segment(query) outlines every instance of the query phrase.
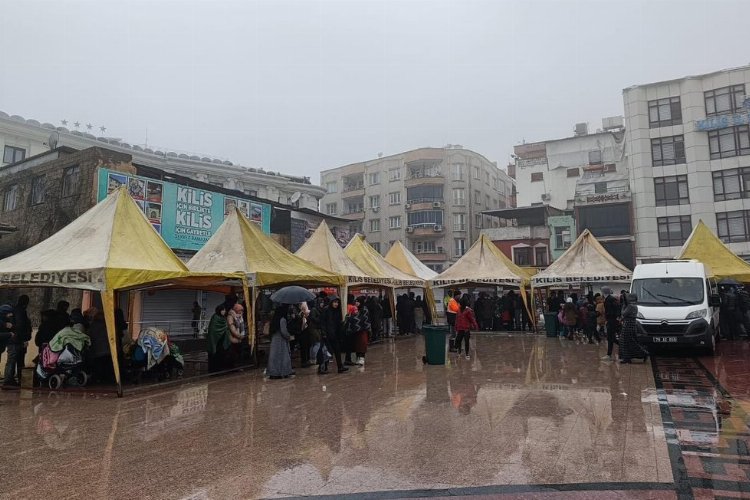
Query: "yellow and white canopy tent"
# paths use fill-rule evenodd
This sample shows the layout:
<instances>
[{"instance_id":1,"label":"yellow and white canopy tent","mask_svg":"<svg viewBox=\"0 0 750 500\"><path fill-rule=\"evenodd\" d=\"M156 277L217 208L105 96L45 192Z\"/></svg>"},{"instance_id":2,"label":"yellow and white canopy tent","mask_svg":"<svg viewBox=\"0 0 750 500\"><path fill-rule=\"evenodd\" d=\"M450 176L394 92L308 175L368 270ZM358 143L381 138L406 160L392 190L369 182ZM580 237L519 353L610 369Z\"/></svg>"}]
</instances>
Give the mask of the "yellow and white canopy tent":
<instances>
[{"instance_id":1,"label":"yellow and white canopy tent","mask_svg":"<svg viewBox=\"0 0 750 500\"><path fill-rule=\"evenodd\" d=\"M584 284L601 283L628 282L632 280L632 271L627 268L616 259L603 247L589 230L584 230L570 247L548 267L531 278L533 287L540 287L578 283Z\"/></svg>"},{"instance_id":2,"label":"yellow and white canopy tent","mask_svg":"<svg viewBox=\"0 0 750 500\"><path fill-rule=\"evenodd\" d=\"M708 265L713 276L718 279L732 278L742 283L750 283L750 265L729 249L701 220L695 227L678 254L674 259L695 259Z\"/></svg>"},{"instance_id":3,"label":"yellow and white canopy tent","mask_svg":"<svg viewBox=\"0 0 750 500\"><path fill-rule=\"evenodd\" d=\"M429 281L431 285L437 287L479 286L486 285L518 287L523 301L528 311L528 303L525 288L528 282L528 273L514 263L485 235L481 234L479 238L459 260L441 274ZM530 314L531 319L535 315Z\"/></svg>"},{"instance_id":4,"label":"yellow and white canopy tent","mask_svg":"<svg viewBox=\"0 0 750 500\"><path fill-rule=\"evenodd\" d=\"M398 240L391 247L385 257L386 262L406 273L423 279L428 282L439 274L424 264ZM432 317L435 318L437 314L435 297L431 286L425 286L425 297L428 302L432 312Z\"/></svg>"},{"instance_id":5,"label":"yellow and white canopy tent","mask_svg":"<svg viewBox=\"0 0 750 500\"><path fill-rule=\"evenodd\" d=\"M250 298L250 307L248 307L248 323L255 326L255 307L258 293L257 289L287 285L314 286L327 285L340 286L344 285L344 279L340 274L323 269L308 262L292 253L264 233L258 225L248 220L240 210L235 208L205 245L191 258L187 265L190 270L195 272L216 273L239 272L245 277L249 286L256 289L252 294L245 290L245 298ZM255 347L255 328L251 327L248 331L250 345Z\"/></svg>"},{"instance_id":6,"label":"yellow and white canopy tent","mask_svg":"<svg viewBox=\"0 0 750 500\"><path fill-rule=\"evenodd\" d=\"M0 287L53 287L77 289L100 292L103 306L118 394L122 394L115 330L115 293L149 285L194 287L214 285L233 277L191 273L153 228L141 210L123 187L117 190L62 229L37 245L0 261Z\"/></svg>"}]
</instances>

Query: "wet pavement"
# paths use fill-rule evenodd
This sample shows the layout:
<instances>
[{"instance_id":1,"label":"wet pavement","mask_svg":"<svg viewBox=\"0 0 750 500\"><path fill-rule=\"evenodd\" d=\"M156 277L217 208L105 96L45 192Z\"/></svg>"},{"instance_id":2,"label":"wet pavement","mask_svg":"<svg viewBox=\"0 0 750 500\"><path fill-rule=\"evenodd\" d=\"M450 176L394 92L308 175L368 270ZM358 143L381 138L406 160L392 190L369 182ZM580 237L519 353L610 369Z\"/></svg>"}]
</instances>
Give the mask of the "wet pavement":
<instances>
[{"instance_id":1,"label":"wet pavement","mask_svg":"<svg viewBox=\"0 0 750 500\"><path fill-rule=\"evenodd\" d=\"M292 380L266 380L259 370L200 380L156 392L135 394L119 399L103 394L68 394L0 393L0 498L272 498L316 495L373 498L441 497L506 498L713 498L714 492L731 499L747 493L750 433L746 425L750 404L743 360L750 356L750 343L723 343L719 358L657 356L653 363L625 365L599 362L604 347L536 336L476 336L472 339L477 350L470 360L450 356L446 366L425 366L421 361L425 346L421 336L371 347L366 366L347 374L318 376L313 369L300 369ZM733 399L731 415L719 415L716 402Z\"/></svg>"}]
</instances>

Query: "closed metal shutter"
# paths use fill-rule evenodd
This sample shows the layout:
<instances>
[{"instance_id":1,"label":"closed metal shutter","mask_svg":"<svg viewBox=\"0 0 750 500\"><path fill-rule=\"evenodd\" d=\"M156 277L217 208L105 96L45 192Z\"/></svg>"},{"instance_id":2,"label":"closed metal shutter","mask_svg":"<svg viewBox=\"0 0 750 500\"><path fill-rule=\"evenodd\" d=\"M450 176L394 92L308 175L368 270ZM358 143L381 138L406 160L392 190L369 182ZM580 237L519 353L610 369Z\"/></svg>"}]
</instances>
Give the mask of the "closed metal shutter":
<instances>
[{"instance_id":1,"label":"closed metal shutter","mask_svg":"<svg viewBox=\"0 0 750 500\"><path fill-rule=\"evenodd\" d=\"M145 290L142 294L142 303L141 328L152 326L165 330L170 336L193 336L192 321L192 312L193 302L197 301L202 305L202 292L193 290L157 290L149 292Z\"/></svg>"}]
</instances>

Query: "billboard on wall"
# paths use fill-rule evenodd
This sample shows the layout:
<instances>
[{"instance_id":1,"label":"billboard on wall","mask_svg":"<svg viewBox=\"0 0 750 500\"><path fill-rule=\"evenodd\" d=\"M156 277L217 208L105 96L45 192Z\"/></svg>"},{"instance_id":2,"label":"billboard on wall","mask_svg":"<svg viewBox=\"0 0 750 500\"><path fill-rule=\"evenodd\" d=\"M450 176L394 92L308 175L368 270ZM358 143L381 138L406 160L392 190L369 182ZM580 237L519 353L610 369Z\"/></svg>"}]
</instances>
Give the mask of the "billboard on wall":
<instances>
[{"instance_id":1,"label":"billboard on wall","mask_svg":"<svg viewBox=\"0 0 750 500\"><path fill-rule=\"evenodd\" d=\"M98 202L114 190L123 185L128 186L129 192L156 230L172 249L199 250L218 229L227 214L237 206L252 221L260 225L264 233L270 234L271 205L237 198L215 192L100 168L98 176Z\"/></svg>"},{"instance_id":2,"label":"billboard on wall","mask_svg":"<svg viewBox=\"0 0 750 500\"><path fill-rule=\"evenodd\" d=\"M296 252L312 235L320 223L319 219L311 217L307 217L303 214L299 213L295 213L291 220L291 251ZM346 246L350 239L350 233L347 227L330 226L330 230L339 244L342 248Z\"/></svg>"}]
</instances>

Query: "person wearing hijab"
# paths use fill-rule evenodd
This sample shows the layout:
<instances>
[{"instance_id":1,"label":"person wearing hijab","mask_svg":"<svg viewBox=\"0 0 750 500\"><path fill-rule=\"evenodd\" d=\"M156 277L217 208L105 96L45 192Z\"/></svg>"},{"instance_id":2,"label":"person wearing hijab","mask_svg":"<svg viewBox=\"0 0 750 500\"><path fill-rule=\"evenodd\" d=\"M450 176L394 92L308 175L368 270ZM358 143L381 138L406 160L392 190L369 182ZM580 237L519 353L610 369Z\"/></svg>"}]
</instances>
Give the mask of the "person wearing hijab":
<instances>
[{"instance_id":1,"label":"person wearing hijab","mask_svg":"<svg viewBox=\"0 0 750 500\"><path fill-rule=\"evenodd\" d=\"M342 358L342 347L345 340L345 326L343 320L341 309L341 301L339 297L334 296L330 298L328 307L323 311L321 323L321 331L323 336L323 340L329 350L333 355L336 362L338 374L349 371L347 367L343 365Z\"/></svg>"},{"instance_id":2,"label":"person wearing hijab","mask_svg":"<svg viewBox=\"0 0 750 500\"><path fill-rule=\"evenodd\" d=\"M649 354L646 348L639 343L637 339L638 325L636 320L638 312L637 302L638 298L635 294L627 294L625 298L627 303L622 312L622 318L623 318L619 351L619 355L620 363L631 363L631 359L642 359L644 363L647 361Z\"/></svg>"},{"instance_id":3,"label":"person wearing hijab","mask_svg":"<svg viewBox=\"0 0 750 500\"><path fill-rule=\"evenodd\" d=\"M290 314L290 309L289 305L283 304L279 304L274 312L271 324L271 344L269 352L269 357L266 372L270 379L276 379L287 378L295 373L292 368L290 344L291 335L287 327L288 317Z\"/></svg>"}]
</instances>

